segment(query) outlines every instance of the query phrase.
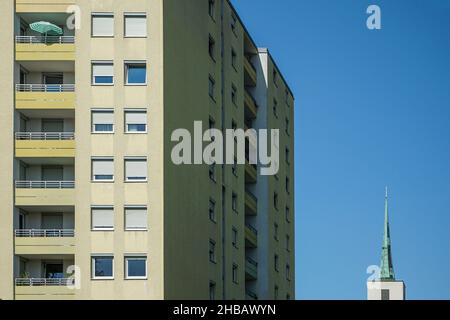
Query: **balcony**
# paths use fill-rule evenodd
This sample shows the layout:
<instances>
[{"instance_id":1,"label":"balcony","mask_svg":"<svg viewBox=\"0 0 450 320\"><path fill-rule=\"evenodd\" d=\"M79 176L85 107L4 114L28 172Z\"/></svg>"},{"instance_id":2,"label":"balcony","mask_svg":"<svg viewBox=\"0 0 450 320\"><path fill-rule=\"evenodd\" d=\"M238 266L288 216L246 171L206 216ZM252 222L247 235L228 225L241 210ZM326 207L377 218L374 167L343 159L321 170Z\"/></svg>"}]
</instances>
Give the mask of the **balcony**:
<instances>
[{"instance_id":1,"label":"balcony","mask_svg":"<svg viewBox=\"0 0 450 320\"><path fill-rule=\"evenodd\" d=\"M19 132L15 134L15 156L21 158L43 158L47 157L64 158L71 158L75 157L75 137L73 132L59 133L20 132Z\"/></svg>"},{"instance_id":2,"label":"balcony","mask_svg":"<svg viewBox=\"0 0 450 320\"><path fill-rule=\"evenodd\" d=\"M257 230L252 226L248 224L246 224L245 229L245 244L247 248L256 248L257 246Z\"/></svg>"},{"instance_id":3,"label":"balcony","mask_svg":"<svg viewBox=\"0 0 450 320\"><path fill-rule=\"evenodd\" d=\"M16 84L16 109L75 109L75 103L76 99L75 94L75 84L52 84L48 85L44 84Z\"/></svg>"},{"instance_id":4,"label":"balcony","mask_svg":"<svg viewBox=\"0 0 450 320\"><path fill-rule=\"evenodd\" d=\"M256 280L257 278L257 273L258 263L252 259L250 258L246 258L245 267L246 282L247 281L252 280Z\"/></svg>"},{"instance_id":5,"label":"balcony","mask_svg":"<svg viewBox=\"0 0 450 320\"><path fill-rule=\"evenodd\" d=\"M246 290L246 299L249 300L258 300L258 296L253 292L249 290Z\"/></svg>"},{"instance_id":6,"label":"balcony","mask_svg":"<svg viewBox=\"0 0 450 320\"><path fill-rule=\"evenodd\" d=\"M75 36L16 36L16 61L75 61Z\"/></svg>"},{"instance_id":7,"label":"balcony","mask_svg":"<svg viewBox=\"0 0 450 320\"><path fill-rule=\"evenodd\" d=\"M246 90L245 91L244 99L245 109L245 117L249 119L254 119L257 117L258 107L256 102L252 95Z\"/></svg>"},{"instance_id":8,"label":"balcony","mask_svg":"<svg viewBox=\"0 0 450 320\"><path fill-rule=\"evenodd\" d=\"M15 232L15 254L21 255L38 254L75 254L75 233L73 229L17 229Z\"/></svg>"},{"instance_id":9,"label":"balcony","mask_svg":"<svg viewBox=\"0 0 450 320\"><path fill-rule=\"evenodd\" d=\"M60 13L65 15L66 11L70 5L75 5L77 1L73 0L43 0L39 1L33 0L16 0L16 12L19 13Z\"/></svg>"},{"instance_id":10,"label":"balcony","mask_svg":"<svg viewBox=\"0 0 450 320\"><path fill-rule=\"evenodd\" d=\"M256 70L254 66L250 60L248 56L245 56L244 60L245 82L245 86L248 86L255 87L257 83L257 74Z\"/></svg>"},{"instance_id":11,"label":"balcony","mask_svg":"<svg viewBox=\"0 0 450 320\"><path fill-rule=\"evenodd\" d=\"M256 196L248 190L246 190L245 195L245 211L246 215L255 216L257 215L257 208L258 200Z\"/></svg>"},{"instance_id":12,"label":"balcony","mask_svg":"<svg viewBox=\"0 0 450 320\"><path fill-rule=\"evenodd\" d=\"M75 283L73 278L15 278L15 300L69 300L75 298L75 291L69 287Z\"/></svg>"},{"instance_id":13,"label":"balcony","mask_svg":"<svg viewBox=\"0 0 450 320\"><path fill-rule=\"evenodd\" d=\"M15 205L20 206L74 206L75 200L75 185L74 181L15 181Z\"/></svg>"}]
</instances>

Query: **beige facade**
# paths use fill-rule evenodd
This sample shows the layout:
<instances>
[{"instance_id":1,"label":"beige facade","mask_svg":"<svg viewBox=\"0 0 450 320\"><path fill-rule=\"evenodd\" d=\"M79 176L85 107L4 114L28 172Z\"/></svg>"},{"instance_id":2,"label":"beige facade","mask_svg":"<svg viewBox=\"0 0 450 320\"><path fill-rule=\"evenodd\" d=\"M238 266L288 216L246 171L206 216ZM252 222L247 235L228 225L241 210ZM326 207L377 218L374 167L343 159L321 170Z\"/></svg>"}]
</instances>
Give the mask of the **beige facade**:
<instances>
[{"instance_id":1,"label":"beige facade","mask_svg":"<svg viewBox=\"0 0 450 320\"><path fill-rule=\"evenodd\" d=\"M29 0L0 2L0 11L5 13L0 34L3 49L0 53L2 62L0 76L0 146L0 201L4 204L0 216L0 299L293 299L295 290L294 233L294 97L267 49L257 48L229 1L189 0L101 0L42 0L37 3ZM212 127L223 130L236 128L279 129L279 173L275 176L264 176L252 165L176 165L171 161L173 131L182 127L193 132L194 121L202 121L204 130ZM63 35L44 37L29 29L29 23L46 20L62 28ZM73 30L65 24L75 9L77 29Z\"/></svg>"}]
</instances>

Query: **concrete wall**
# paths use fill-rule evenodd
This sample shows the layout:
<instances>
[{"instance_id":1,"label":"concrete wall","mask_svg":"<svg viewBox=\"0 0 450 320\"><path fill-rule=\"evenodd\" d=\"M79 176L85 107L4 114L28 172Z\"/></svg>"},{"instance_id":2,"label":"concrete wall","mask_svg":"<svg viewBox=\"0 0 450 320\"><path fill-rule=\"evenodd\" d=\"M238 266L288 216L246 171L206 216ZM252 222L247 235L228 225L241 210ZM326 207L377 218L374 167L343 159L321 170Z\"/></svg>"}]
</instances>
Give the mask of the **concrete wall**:
<instances>
[{"instance_id":1,"label":"concrete wall","mask_svg":"<svg viewBox=\"0 0 450 320\"><path fill-rule=\"evenodd\" d=\"M406 291L405 285L403 281L391 281L387 282L379 281L374 282L367 282L368 294L368 300L382 300L382 290L389 290L389 300L406 300L405 290Z\"/></svg>"}]
</instances>

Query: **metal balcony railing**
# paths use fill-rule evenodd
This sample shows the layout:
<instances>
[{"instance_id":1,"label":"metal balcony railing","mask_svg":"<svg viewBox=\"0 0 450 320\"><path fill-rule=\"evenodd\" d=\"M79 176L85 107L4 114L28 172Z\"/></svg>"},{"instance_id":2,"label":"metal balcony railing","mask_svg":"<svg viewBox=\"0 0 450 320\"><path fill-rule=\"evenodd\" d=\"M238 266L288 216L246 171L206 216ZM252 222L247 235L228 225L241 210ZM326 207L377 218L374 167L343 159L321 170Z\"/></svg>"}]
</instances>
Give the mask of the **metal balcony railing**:
<instances>
[{"instance_id":1,"label":"metal balcony railing","mask_svg":"<svg viewBox=\"0 0 450 320\"><path fill-rule=\"evenodd\" d=\"M15 183L15 187L19 189L72 189L76 186L74 181L16 181Z\"/></svg>"},{"instance_id":2,"label":"metal balcony railing","mask_svg":"<svg viewBox=\"0 0 450 320\"><path fill-rule=\"evenodd\" d=\"M63 286L74 285L76 279L72 278L16 278L15 281L15 285L18 286Z\"/></svg>"},{"instance_id":3,"label":"metal balcony railing","mask_svg":"<svg viewBox=\"0 0 450 320\"><path fill-rule=\"evenodd\" d=\"M251 225L249 224L245 224L245 225L253 234L257 235L258 233L257 229Z\"/></svg>"},{"instance_id":4,"label":"metal balcony railing","mask_svg":"<svg viewBox=\"0 0 450 320\"><path fill-rule=\"evenodd\" d=\"M16 133L15 134L15 139L18 140L74 140L75 136L74 132L18 132Z\"/></svg>"},{"instance_id":5,"label":"metal balcony railing","mask_svg":"<svg viewBox=\"0 0 450 320\"><path fill-rule=\"evenodd\" d=\"M246 290L246 294L248 298L255 300L258 300L258 296L256 294L249 290Z\"/></svg>"},{"instance_id":6,"label":"metal balcony railing","mask_svg":"<svg viewBox=\"0 0 450 320\"><path fill-rule=\"evenodd\" d=\"M256 261L249 257L246 258L246 262L247 262L254 267L257 268L258 264Z\"/></svg>"},{"instance_id":7,"label":"metal balcony railing","mask_svg":"<svg viewBox=\"0 0 450 320\"><path fill-rule=\"evenodd\" d=\"M16 36L16 43L31 44L73 44L75 41L75 37L73 36Z\"/></svg>"},{"instance_id":8,"label":"metal balcony railing","mask_svg":"<svg viewBox=\"0 0 450 320\"><path fill-rule=\"evenodd\" d=\"M53 92L57 93L66 92L74 92L75 90L75 85L73 84L16 84L16 91L19 92L47 92L51 93Z\"/></svg>"},{"instance_id":9,"label":"metal balcony railing","mask_svg":"<svg viewBox=\"0 0 450 320\"><path fill-rule=\"evenodd\" d=\"M60 237L58 238L67 237L74 237L76 232L72 229L16 229L15 232L15 237L41 237L45 238L50 237Z\"/></svg>"},{"instance_id":10,"label":"metal balcony railing","mask_svg":"<svg viewBox=\"0 0 450 320\"><path fill-rule=\"evenodd\" d=\"M247 195L253 200L257 203L258 201L257 197L250 191L247 189L245 190Z\"/></svg>"}]
</instances>

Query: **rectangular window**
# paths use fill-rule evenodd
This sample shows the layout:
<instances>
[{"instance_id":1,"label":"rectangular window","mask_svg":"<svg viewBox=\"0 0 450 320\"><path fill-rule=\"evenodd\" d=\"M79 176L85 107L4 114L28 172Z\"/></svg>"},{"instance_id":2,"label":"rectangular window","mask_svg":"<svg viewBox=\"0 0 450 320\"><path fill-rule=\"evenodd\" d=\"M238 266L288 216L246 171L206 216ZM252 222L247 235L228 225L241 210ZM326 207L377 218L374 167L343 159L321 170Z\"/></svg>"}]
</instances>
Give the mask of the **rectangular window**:
<instances>
[{"instance_id":1,"label":"rectangular window","mask_svg":"<svg viewBox=\"0 0 450 320\"><path fill-rule=\"evenodd\" d=\"M215 42L214 38L210 35L209 38L209 44L208 49L210 57L215 61Z\"/></svg>"},{"instance_id":2,"label":"rectangular window","mask_svg":"<svg viewBox=\"0 0 450 320\"><path fill-rule=\"evenodd\" d=\"M277 88L278 86L278 73L274 68L273 73L273 82Z\"/></svg>"},{"instance_id":3,"label":"rectangular window","mask_svg":"<svg viewBox=\"0 0 450 320\"><path fill-rule=\"evenodd\" d=\"M273 198L274 207L277 211L278 209L278 195L275 191Z\"/></svg>"},{"instance_id":4,"label":"rectangular window","mask_svg":"<svg viewBox=\"0 0 450 320\"><path fill-rule=\"evenodd\" d=\"M231 99L234 105L235 104L236 106L237 102L237 88L233 85L232 84L231 95Z\"/></svg>"},{"instance_id":5,"label":"rectangular window","mask_svg":"<svg viewBox=\"0 0 450 320\"><path fill-rule=\"evenodd\" d=\"M238 212L238 203L237 205L238 200L237 197L238 197L236 193L233 192L232 197L232 209L234 212Z\"/></svg>"},{"instance_id":6,"label":"rectangular window","mask_svg":"<svg viewBox=\"0 0 450 320\"><path fill-rule=\"evenodd\" d=\"M285 209L285 213L286 221L289 222L290 222L290 211L289 207L286 207Z\"/></svg>"},{"instance_id":7,"label":"rectangular window","mask_svg":"<svg viewBox=\"0 0 450 320\"><path fill-rule=\"evenodd\" d=\"M290 271L290 265L288 264L286 264L286 280L290 281L291 280Z\"/></svg>"},{"instance_id":8,"label":"rectangular window","mask_svg":"<svg viewBox=\"0 0 450 320\"><path fill-rule=\"evenodd\" d=\"M125 132L128 133L146 133L147 131L147 111L142 109L127 109L129 110L125 110Z\"/></svg>"},{"instance_id":9,"label":"rectangular window","mask_svg":"<svg viewBox=\"0 0 450 320\"><path fill-rule=\"evenodd\" d=\"M236 70L237 64L237 55L235 50L233 48L231 51L231 61L232 65Z\"/></svg>"},{"instance_id":10,"label":"rectangular window","mask_svg":"<svg viewBox=\"0 0 450 320\"><path fill-rule=\"evenodd\" d=\"M93 13L92 16L92 37L113 37L114 35L114 15L111 13Z\"/></svg>"},{"instance_id":11,"label":"rectangular window","mask_svg":"<svg viewBox=\"0 0 450 320\"><path fill-rule=\"evenodd\" d=\"M147 257L145 256L125 256L125 279L147 279Z\"/></svg>"},{"instance_id":12,"label":"rectangular window","mask_svg":"<svg viewBox=\"0 0 450 320\"><path fill-rule=\"evenodd\" d=\"M290 249L290 236L288 235L286 235L286 251L288 251L289 253Z\"/></svg>"},{"instance_id":13,"label":"rectangular window","mask_svg":"<svg viewBox=\"0 0 450 320\"><path fill-rule=\"evenodd\" d=\"M147 35L147 17L145 13L127 13L124 15L125 25L125 31L124 33L125 37L146 37Z\"/></svg>"},{"instance_id":14,"label":"rectangular window","mask_svg":"<svg viewBox=\"0 0 450 320\"><path fill-rule=\"evenodd\" d=\"M390 300L390 291L387 289L382 289L381 292L381 300Z\"/></svg>"},{"instance_id":15,"label":"rectangular window","mask_svg":"<svg viewBox=\"0 0 450 320\"><path fill-rule=\"evenodd\" d=\"M92 161L92 181L102 181L109 182L114 181L114 162L113 158L93 158Z\"/></svg>"},{"instance_id":16,"label":"rectangular window","mask_svg":"<svg viewBox=\"0 0 450 320\"><path fill-rule=\"evenodd\" d=\"M92 110L91 113L92 133L113 133L114 131L114 113L112 109L99 109L95 110Z\"/></svg>"},{"instance_id":17,"label":"rectangular window","mask_svg":"<svg viewBox=\"0 0 450 320\"><path fill-rule=\"evenodd\" d=\"M114 77L113 62L111 61L93 61L92 64L92 84L95 85L112 85L114 82Z\"/></svg>"},{"instance_id":18,"label":"rectangular window","mask_svg":"<svg viewBox=\"0 0 450 320\"><path fill-rule=\"evenodd\" d=\"M114 266L113 264L114 260L113 256L93 256L92 259L92 278L95 279L113 279L114 277Z\"/></svg>"},{"instance_id":19,"label":"rectangular window","mask_svg":"<svg viewBox=\"0 0 450 320\"><path fill-rule=\"evenodd\" d=\"M216 263L216 254L215 249L216 245L215 241L211 240L210 239L209 246L209 258L210 262L215 263Z\"/></svg>"},{"instance_id":20,"label":"rectangular window","mask_svg":"<svg viewBox=\"0 0 450 320\"><path fill-rule=\"evenodd\" d=\"M290 180L287 176L286 178L285 187L287 193L289 194L290 192Z\"/></svg>"},{"instance_id":21,"label":"rectangular window","mask_svg":"<svg viewBox=\"0 0 450 320\"><path fill-rule=\"evenodd\" d=\"M232 271L232 279L233 283L237 284L238 282L238 266L237 264L233 264Z\"/></svg>"},{"instance_id":22,"label":"rectangular window","mask_svg":"<svg viewBox=\"0 0 450 320\"><path fill-rule=\"evenodd\" d=\"M209 80L209 86L208 88L209 92L209 96L215 101L215 81L210 75Z\"/></svg>"},{"instance_id":23,"label":"rectangular window","mask_svg":"<svg viewBox=\"0 0 450 320\"><path fill-rule=\"evenodd\" d=\"M115 230L114 229L114 211L113 207L92 207L91 210L91 224L92 230L107 231Z\"/></svg>"},{"instance_id":24,"label":"rectangular window","mask_svg":"<svg viewBox=\"0 0 450 320\"><path fill-rule=\"evenodd\" d=\"M146 62L140 61L125 61L125 84L128 85L145 85L147 82L147 73Z\"/></svg>"},{"instance_id":25,"label":"rectangular window","mask_svg":"<svg viewBox=\"0 0 450 320\"><path fill-rule=\"evenodd\" d=\"M274 239L278 241L278 232L279 228L277 223L275 223L274 226Z\"/></svg>"},{"instance_id":26,"label":"rectangular window","mask_svg":"<svg viewBox=\"0 0 450 320\"><path fill-rule=\"evenodd\" d=\"M286 147L285 151L285 155L286 163L289 164L290 164L290 152L289 148Z\"/></svg>"},{"instance_id":27,"label":"rectangular window","mask_svg":"<svg viewBox=\"0 0 450 320\"><path fill-rule=\"evenodd\" d=\"M125 181L128 182L143 182L147 181L147 159L145 158L136 157L136 158L132 157L134 158L125 158Z\"/></svg>"},{"instance_id":28,"label":"rectangular window","mask_svg":"<svg viewBox=\"0 0 450 320\"><path fill-rule=\"evenodd\" d=\"M214 200L212 199L210 199L209 202L209 219L214 222L216 222L216 215L215 208L216 204Z\"/></svg>"},{"instance_id":29,"label":"rectangular window","mask_svg":"<svg viewBox=\"0 0 450 320\"><path fill-rule=\"evenodd\" d=\"M238 238L238 230L234 227L233 226L232 233L232 245L236 248L237 248Z\"/></svg>"},{"instance_id":30,"label":"rectangular window","mask_svg":"<svg viewBox=\"0 0 450 320\"><path fill-rule=\"evenodd\" d=\"M210 300L215 300L216 292L216 283L212 281L210 281L209 286L209 296Z\"/></svg>"},{"instance_id":31,"label":"rectangular window","mask_svg":"<svg viewBox=\"0 0 450 320\"><path fill-rule=\"evenodd\" d=\"M285 121L285 131L288 136L289 136L290 132L289 133L290 129L290 123L289 118L286 118Z\"/></svg>"},{"instance_id":32,"label":"rectangular window","mask_svg":"<svg viewBox=\"0 0 450 320\"><path fill-rule=\"evenodd\" d=\"M215 0L208 0L208 11L210 16L214 21L215 17Z\"/></svg>"},{"instance_id":33,"label":"rectangular window","mask_svg":"<svg viewBox=\"0 0 450 320\"><path fill-rule=\"evenodd\" d=\"M125 229L128 231L137 231L142 230L144 231L148 229L147 208L148 207L142 206L143 207L137 206L128 206L130 207L125 207Z\"/></svg>"},{"instance_id":34,"label":"rectangular window","mask_svg":"<svg viewBox=\"0 0 450 320\"><path fill-rule=\"evenodd\" d=\"M278 273L279 269L279 257L278 255L274 255L274 267L275 271L277 271Z\"/></svg>"}]
</instances>

